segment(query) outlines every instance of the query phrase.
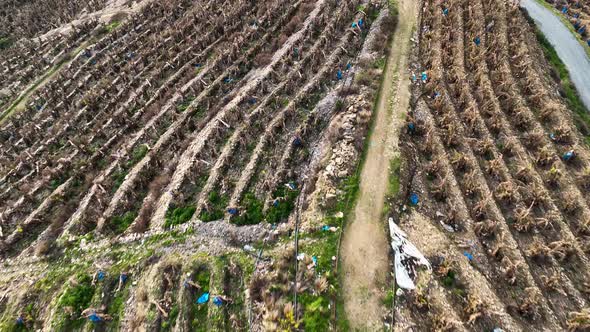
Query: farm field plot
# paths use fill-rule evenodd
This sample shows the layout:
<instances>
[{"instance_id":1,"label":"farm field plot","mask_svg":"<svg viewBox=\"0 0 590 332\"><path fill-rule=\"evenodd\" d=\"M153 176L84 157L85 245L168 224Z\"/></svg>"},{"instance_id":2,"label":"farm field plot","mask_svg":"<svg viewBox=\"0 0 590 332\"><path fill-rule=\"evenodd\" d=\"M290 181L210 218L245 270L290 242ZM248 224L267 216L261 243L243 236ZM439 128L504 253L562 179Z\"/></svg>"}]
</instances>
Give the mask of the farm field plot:
<instances>
[{"instance_id":1,"label":"farm field plot","mask_svg":"<svg viewBox=\"0 0 590 332\"><path fill-rule=\"evenodd\" d=\"M354 195L356 166L361 156L385 62L386 43L396 19L390 3L381 1L293 0L244 1L180 0L154 1L7 1L0 4L2 12L15 12L14 19L1 18L0 39L0 191L0 331L164 331L323 330L347 327L335 317L338 299L337 244L350 201Z\"/></svg>"},{"instance_id":2,"label":"farm field plot","mask_svg":"<svg viewBox=\"0 0 590 332\"><path fill-rule=\"evenodd\" d=\"M395 320L399 327L412 326L417 330L532 331L586 331L589 327L589 277L590 234L589 230L590 174L587 122L571 109L572 100L568 99L556 70L546 59L532 22L516 1L472 0L426 1L422 7L413 67L413 102L402 141L401 191L391 216L428 260L433 268L417 272L415 291L397 292Z\"/></svg>"}]
</instances>

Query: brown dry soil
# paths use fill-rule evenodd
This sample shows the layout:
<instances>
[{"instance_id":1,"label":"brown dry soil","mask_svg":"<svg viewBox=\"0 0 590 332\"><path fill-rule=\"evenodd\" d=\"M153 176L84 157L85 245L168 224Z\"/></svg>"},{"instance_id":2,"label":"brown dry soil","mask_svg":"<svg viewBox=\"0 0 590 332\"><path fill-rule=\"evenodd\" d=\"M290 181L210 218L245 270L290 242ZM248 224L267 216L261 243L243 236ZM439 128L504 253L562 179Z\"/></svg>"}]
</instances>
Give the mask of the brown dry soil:
<instances>
[{"instance_id":1,"label":"brown dry soil","mask_svg":"<svg viewBox=\"0 0 590 332\"><path fill-rule=\"evenodd\" d=\"M399 10L399 21L391 44L379 99L375 112L375 121L361 175L359 199L356 203L353 215L344 232L341 251L345 315L352 330L377 330L383 326L382 319L386 309L382 304L386 281L390 269L389 258L389 246L382 212L387 191L390 160L399 154L398 143L400 130L409 107L410 95L408 72L408 58L411 52L410 39L416 26L417 4L416 0L400 0L398 4Z\"/></svg>"}]
</instances>

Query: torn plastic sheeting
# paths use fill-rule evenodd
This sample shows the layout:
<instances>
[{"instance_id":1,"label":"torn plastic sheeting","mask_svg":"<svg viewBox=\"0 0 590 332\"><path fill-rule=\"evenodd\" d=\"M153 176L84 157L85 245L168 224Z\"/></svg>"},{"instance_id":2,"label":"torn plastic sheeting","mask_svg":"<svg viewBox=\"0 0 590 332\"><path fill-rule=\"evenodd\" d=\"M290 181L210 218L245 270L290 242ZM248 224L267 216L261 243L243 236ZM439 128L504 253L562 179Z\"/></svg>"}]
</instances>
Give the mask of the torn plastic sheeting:
<instances>
[{"instance_id":1,"label":"torn plastic sheeting","mask_svg":"<svg viewBox=\"0 0 590 332\"><path fill-rule=\"evenodd\" d=\"M394 265L396 282L400 288L407 289L415 289L414 279L416 275L416 268L421 265L427 267L430 271L431 267L430 264L427 260L412 243L408 241L406 233L404 232L394 223L393 218L389 218L389 224L390 234L392 239L391 244L395 253L394 258Z\"/></svg>"}]
</instances>

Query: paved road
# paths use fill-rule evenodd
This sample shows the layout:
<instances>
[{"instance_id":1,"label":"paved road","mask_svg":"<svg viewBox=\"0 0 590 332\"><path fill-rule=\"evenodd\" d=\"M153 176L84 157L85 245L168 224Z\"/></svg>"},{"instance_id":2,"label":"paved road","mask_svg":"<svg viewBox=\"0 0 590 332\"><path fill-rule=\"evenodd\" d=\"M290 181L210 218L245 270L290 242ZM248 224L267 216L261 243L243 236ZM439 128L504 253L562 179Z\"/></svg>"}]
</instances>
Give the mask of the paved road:
<instances>
[{"instance_id":1,"label":"paved road","mask_svg":"<svg viewBox=\"0 0 590 332\"><path fill-rule=\"evenodd\" d=\"M535 21L537 25L549 41L555 48L560 58L564 62L568 69L570 76L578 91L584 104L590 110L590 61L584 49L572 33L553 12L540 4L535 0L522 0L521 4Z\"/></svg>"}]
</instances>

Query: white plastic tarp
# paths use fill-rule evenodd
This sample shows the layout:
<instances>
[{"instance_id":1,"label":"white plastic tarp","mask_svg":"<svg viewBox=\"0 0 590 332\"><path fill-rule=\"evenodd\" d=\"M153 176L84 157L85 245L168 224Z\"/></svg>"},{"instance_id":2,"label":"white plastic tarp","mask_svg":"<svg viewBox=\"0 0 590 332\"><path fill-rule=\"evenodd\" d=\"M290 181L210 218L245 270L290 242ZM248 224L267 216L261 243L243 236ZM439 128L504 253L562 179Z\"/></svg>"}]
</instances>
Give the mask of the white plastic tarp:
<instances>
[{"instance_id":1,"label":"white plastic tarp","mask_svg":"<svg viewBox=\"0 0 590 332\"><path fill-rule=\"evenodd\" d=\"M396 282L400 288L407 289L415 289L414 279L416 275L416 268L419 266L425 266L430 270L430 264L426 258L422 254L407 238L407 234L398 227L394 222L392 218L389 218L389 226L391 238L392 239L391 244L395 254L394 257L394 263Z\"/></svg>"}]
</instances>

